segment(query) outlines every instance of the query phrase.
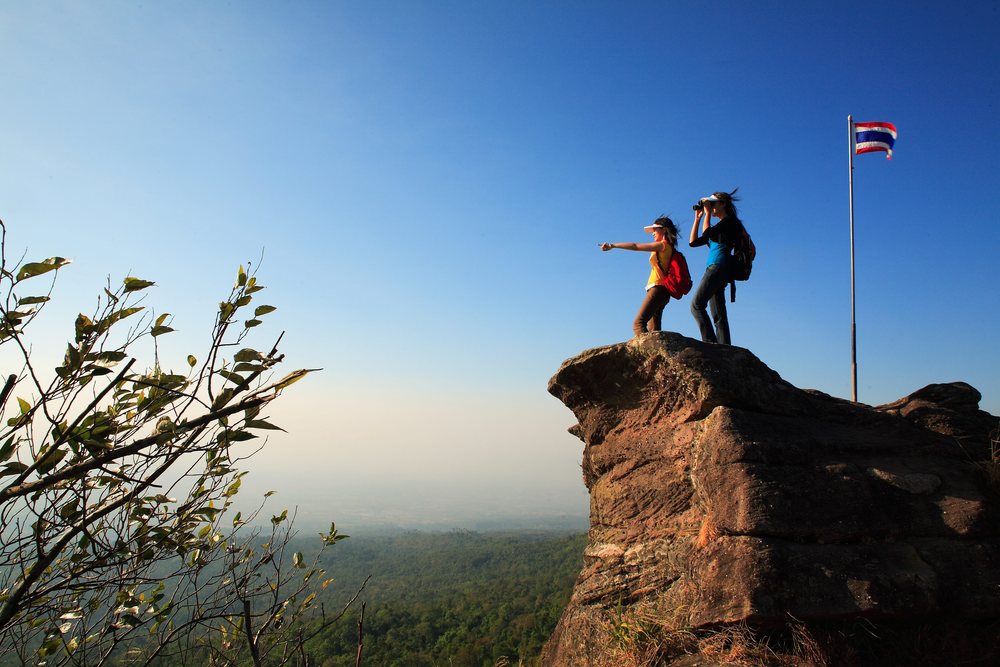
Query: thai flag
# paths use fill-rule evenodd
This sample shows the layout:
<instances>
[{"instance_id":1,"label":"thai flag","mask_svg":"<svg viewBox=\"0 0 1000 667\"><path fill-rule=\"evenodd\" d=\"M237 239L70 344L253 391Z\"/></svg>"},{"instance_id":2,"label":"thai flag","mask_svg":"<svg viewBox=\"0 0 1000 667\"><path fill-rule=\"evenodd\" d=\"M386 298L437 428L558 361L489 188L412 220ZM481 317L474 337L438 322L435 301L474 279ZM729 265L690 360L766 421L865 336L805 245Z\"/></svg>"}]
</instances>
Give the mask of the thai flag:
<instances>
[{"instance_id":1,"label":"thai flag","mask_svg":"<svg viewBox=\"0 0 1000 667\"><path fill-rule=\"evenodd\" d=\"M896 128L893 124L884 122L858 122L854 124L855 140L855 154L870 152L883 151L887 152L887 159L891 159L892 151L897 134Z\"/></svg>"}]
</instances>

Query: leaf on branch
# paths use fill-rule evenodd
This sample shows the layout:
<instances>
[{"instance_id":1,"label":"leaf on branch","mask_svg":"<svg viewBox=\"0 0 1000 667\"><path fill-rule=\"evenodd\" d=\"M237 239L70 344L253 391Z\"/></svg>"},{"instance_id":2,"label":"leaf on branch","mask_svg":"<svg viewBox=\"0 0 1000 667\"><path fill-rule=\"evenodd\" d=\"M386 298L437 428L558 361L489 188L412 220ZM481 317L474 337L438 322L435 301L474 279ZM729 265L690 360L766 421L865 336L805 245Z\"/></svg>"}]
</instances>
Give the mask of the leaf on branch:
<instances>
[{"instance_id":1,"label":"leaf on branch","mask_svg":"<svg viewBox=\"0 0 1000 667\"><path fill-rule=\"evenodd\" d=\"M141 620L132 614L122 614L119 621L115 626L123 628L133 628L141 624Z\"/></svg>"},{"instance_id":2,"label":"leaf on branch","mask_svg":"<svg viewBox=\"0 0 1000 667\"><path fill-rule=\"evenodd\" d=\"M263 360L266 357L260 352L250 348L243 348L233 356L235 362L246 362Z\"/></svg>"},{"instance_id":3,"label":"leaf on branch","mask_svg":"<svg viewBox=\"0 0 1000 667\"><path fill-rule=\"evenodd\" d=\"M154 428L154 434L173 433L176 428L174 423L171 418L167 416L164 416L159 418Z\"/></svg>"},{"instance_id":4,"label":"leaf on branch","mask_svg":"<svg viewBox=\"0 0 1000 667\"><path fill-rule=\"evenodd\" d=\"M174 329L168 326L154 326L151 330L151 334L154 338L164 334L169 333L174 331Z\"/></svg>"},{"instance_id":5,"label":"leaf on branch","mask_svg":"<svg viewBox=\"0 0 1000 667\"><path fill-rule=\"evenodd\" d=\"M18 397L17 399L21 415L27 414L31 408L30 404L22 398Z\"/></svg>"},{"instance_id":6,"label":"leaf on branch","mask_svg":"<svg viewBox=\"0 0 1000 667\"><path fill-rule=\"evenodd\" d=\"M123 282L126 293L142 290L155 285L154 282L141 279L131 276L124 278Z\"/></svg>"},{"instance_id":7,"label":"leaf on branch","mask_svg":"<svg viewBox=\"0 0 1000 667\"><path fill-rule=\"evenodd\" d=\"M182 375L170 373L163 373L158 376L153 384L160 388L174 388L188 384L187 377Z\"/></svg>"},{"instance_id":8,"label":"leaf on branch","mask_svg":"<svg viewBox=\"0 0 1000 667\"><path fill-rule=\"evenodd\" d=\"M18 282L58 269L70 263L70 260L60 257L52 257L39 262L23 264L17 274L15 281Z\"/></svg>"},{"instance_id":9,"label":"leaf on branch","mask_svg":"<svg viewBox=\"0 0 1000 667\"><path fill-rule=\"evenodd\" d=\"M37 462L36 470L40 474L45 474L51 470L65 457L68 452L66 449L52 449L43 454Z\"/></svg>"},{"instance_id":10,"label":"leaf on branch","mask_svg":"<svg viewBox=\"0 0 1000 667\"><path fill-rule=\"evenodd\" d=\"M329 533L318 533L322 541L325 545L331 545L349 537L348 535L339 534L334 522L331 522L330 530Z\"/></svg>"},{"instance_id":11,"label":"leaf on branch","mask_svg":"<svg viewBox=\"0 0 1000 667\"><path fill-rule=\"evenodd\" d=\"M271 523L276 526L287 520L288 510L287 510L283 510L281 514L276 516L272 516Z\"/></svg>"},{"instance_id":12,"label":"leaf on branch","mask_svg":"<svg viewBox=\"0 0 1000 667\"><path fill-rule=\"evenodd\" d=\"M73 499L62 507L59 511L59 516L65 520L71 520L75 515L79 514L78 501L77 499Z\"/></svg>"},{"instance_id":13,"label":"leaf on branch","mask_svg":"<svg viewBox=\"0 0 1000 667\"><path fill-rule=\"evenodd\" d=\"M32 296L30 297L25 297L18 300L17 306L38 304L44 303L50 300L50 297L46 296Z\"/></svg>"},{"instance_id":14,"label":"leaf on branch","mask_svg":"<svg viewBox=\"0 0 1000 667\"><path fill-rule=\"evenodd\" d=\"M297 382L310 373L322 369L300 369L289 374L272 386L276 391L287 387Z\"/></svg>"},{"instance_id":15,"label":"leaf on branch","mask_svg":"<svg viewBox=\"0 0 1000 667\"><path fill-rule=\"evenodd\" d=\"M220 444L226 444L228 443L245 441L257 438L259 436L240 430L220 433L217 439Z\"/></svg>"},{"instance_id":16,"label":"leaf on branch","mask_svg":"<svg viewBox=\"0 0 1000 667\"><path fill-rule=\"evenodd\" d=\"M271 430L276 430L285 432L285 429L263 420L250 420L245 423L245 427L249 428Z\"/></svg>"},{"instance_id":17,"label":"leaf on branch","mask_svg":"<svg viewBox=\"0 0 1000 667\"><path fill-rule=\"evenodd\" d=\"M225 406L232 398L235 392L230 387L220 392L216 397L212 404L212 410L217 410Z\"/></svg>"},{"instance_id":18,"label":"leaf on branch","mask_svg":"<svg viewBox=\"0 0 1000 667\"><path fill-rule=\"evenodd\" d=\"M154 327L162 326L170 314L168 313L163 313L158 317L154 323Z\"/></svg>"},{"instance_id":19,"label":"leaf on branch","mask_svg":"<svg viewBox=\"0 0 1000 667\"><path fill-rule=\"evenodd\" d=\"M20 474L27 470L29 466L19 461L15 461L6 464L0 471L0 477L12 475Z\"/></svg>"},{"instance_id":20,"label":"leaf on branch","mask_svg":"<svg viewBox=\"0 0 1000 667\"><path fill-rule=\"evenodd\" d=\"M221 369L216 372L227 380L234 383L234 384L239 385L244 382L244 378L236 373L227 370Z\"/></svg>"},{"instance_id":21,"label":"leaf on branch","mask_svg":"<svg viewBox=\"0 0 1000 667\"><path fill-rule=\"evenodd\" d=\"M13 454L16 450L19 443L15 443L15 439L12 435L0 448L0 462L7 461Z\"/></svg>"},{"instance_id":22,"label":"leaf on branch","mask_svg":"<svg viewBox=\"0 0 1000 667\"><path fill-rule=\"evenodd\" d=\"M233 368L233 372L243 372L247 371L254 372L262 372L268 368L262 364L255 364L244 362L238 362Z\"/></svg>"},{"instance_id":23,"label":"leaf on branch","mask_svg":"<svg viewBox=\"0 0 1000 667\"><path fill-rule=\"evenodd\" d=\"M112 312L109 316L99 321L96 326L97 333L103 333L112 327L116 323L145 309L141 305L136 307L126 308Z\"/></svg>"},{"instance_id":24,"label":"leaf on branch","mask_svg":"<svg viewBox=\"0 0 1000 667\"><path fill-rule=\"evenodd\" d=\"M241 264L238 271L237 282L237 286L241 287L247 284L247 274L242 264Z\"/></svg>"},{"instance_id":25,"label":"leaf on branch","mask_svg":"<svg viewBox=\"0 0 1000 667\"><path fill-rule=\"evenodd\" d=\"M241 480L242 479L238 478L228 486L224 493L225 498L231 497L237 494L241 485Z\"/></svg>"},{"instance_id":26,"label":"leaf on branch","mask_svg":"<svg viewBox=\"0 0 1000 667\"><path fill-rule=\"evenodd\" d=\"M23 319L34 312L33 310L24 312L18 311L9 311L4 314L4 321L14 328L21 323Z\"/></svg>"},{"instance_id":27,"label":"leaf on branch","mask_svg":"<svg viewBox=\"0 0 1000 667\"><path fill-rule=\"evenodd\" d=\"M98 354L96 358L96 364L100 366L111 367L115 366L127 356L125 352L119 351L106 351Z\"/></svg>"},{"instance_id":28,"label":"leaf on branch","mask_svg":"<svg viewBox=\"0 0 1000 667\"><path fill-rule=\"evenodd\" d=\"M187 358L187 362L189 366L193 368L193 367L197 365L197 361L196 357L192 355L188 355Z\"/></svg>"},{"instance_id":29,"label":"leaf on branch","mask_svg":"<svg viewBox=\"0 0 1000 667\"><path fill-rule=\"evenodd\" d=\"M256 308L254 313L255 317L259 317L275 311L277 308L273 306L269 305L261 305Z\"/></svg>"},{"instance_id":30,"label":"leaf on branch","mask_svg":"<svg viewBox=\"0 0 1000 667\"><path fill-rule=\"evenodd\" d=\"M76 368L80 366L81 362L81 357L78 349L71 344L68 344L67 350L65 356L64 363L67 367Z\"/></svg>"},{"instance_id":31,"label":"leaf on branch","mask_svg":"<svg viewBox=\"0 0 1000 667\"><path fill-rule=\"evenodd\" d=\"M77 318L75 324L76 341L79 343L82 339L92 331L94 325L91 319L84 314L80 313Z\"/></svg>"},{"instance_id":32,"label":"leaf on branch","mask_svg":"<svg viewBox=\"0 0 1000 667\"><path fill-rule=\"evenodd\" d=\"M245 321L245 328L252 328L259 325L263 322L258 319L251 319Z\"/></svg>"}]
</instances>

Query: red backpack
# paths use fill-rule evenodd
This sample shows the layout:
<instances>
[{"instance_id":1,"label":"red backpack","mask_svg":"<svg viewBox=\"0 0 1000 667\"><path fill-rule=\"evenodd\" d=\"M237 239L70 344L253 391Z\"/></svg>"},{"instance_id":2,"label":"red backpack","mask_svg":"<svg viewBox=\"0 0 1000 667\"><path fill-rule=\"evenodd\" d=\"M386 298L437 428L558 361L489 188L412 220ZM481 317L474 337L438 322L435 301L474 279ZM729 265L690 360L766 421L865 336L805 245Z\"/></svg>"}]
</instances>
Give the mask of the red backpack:
<instances>
[{"instance_id":1,"label":"red backpack","mask_svg":"<svg viewBox=\"0 0 1000 667\"><path fill-rule=\"evenodd\" d=\"M657 256L657 263L661 273L664 277L660 282L668 291L671 296L676 299L680 299L690 291L693 285L686 260L683 255L679 250L673 250L666 272L660 264Z\"/></svg>"}]
</instances>

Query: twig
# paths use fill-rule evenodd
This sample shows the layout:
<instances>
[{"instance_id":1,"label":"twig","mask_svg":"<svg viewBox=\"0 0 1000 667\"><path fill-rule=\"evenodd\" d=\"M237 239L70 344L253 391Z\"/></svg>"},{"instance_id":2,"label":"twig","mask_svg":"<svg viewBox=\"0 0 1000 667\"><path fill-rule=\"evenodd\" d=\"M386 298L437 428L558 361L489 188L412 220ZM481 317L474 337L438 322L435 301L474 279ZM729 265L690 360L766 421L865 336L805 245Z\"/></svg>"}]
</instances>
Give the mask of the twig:
<instances>
[{"instance_id":1,"label":"twig","mask_svg":"<svg viewBox=\"0 0 1000 667\"><path fill-rule=\"evenodd\" d=\"M300 657L300 661L303 667L309 667L309 657L305 650L303 638L301 629L297 633L298 645L298 650Z\"/></svg>"},{"instance_id":2,"label":"twig","mask_svg":"<svg viewBox=\"0 0 1000 667\"><path fill-rule=\"evenodd\" d=\"M330 619L326 619L324 612L323 620L320 626L306 637L308 641L317 636L334 623L344 616L350 608L359 597L372 577L372 575L368 575L358 590L338 614Z\"/></svg>"},{"instance_id":3,"label":"twig","mask_svg":"<svg viewBox=\"0 0 1000 667\"><path fill-rule=\"evenodd\" d=\"M255 667L260 667L261 663L259 652L256 640L253 634L252 627L252 615L249 600L244 600L244 608L243 610L245 635L251 655Z\"/></svg>"},{"instance_id":4,"label":"twig","mask_svg":"<svg viewBox=\"0 0 1000 667\"><path fill-rule=\"evenodd\" d=\"M16 381L16 375L11 373L8 377L0 394L0 410L2 410L13 388Z\"/></svg>"},{"instance_id":5,"label":"twig","mask_svg":"<svg viewBox=\"0 0 1000 667\"><path fill-rule=\"evenodd\" d=\"M358 622L358 644L356 662L356 667L360 667L361 663L363 646L363 625L366 602L362 601L361 612Z\"/></svg>"}]
</instances>

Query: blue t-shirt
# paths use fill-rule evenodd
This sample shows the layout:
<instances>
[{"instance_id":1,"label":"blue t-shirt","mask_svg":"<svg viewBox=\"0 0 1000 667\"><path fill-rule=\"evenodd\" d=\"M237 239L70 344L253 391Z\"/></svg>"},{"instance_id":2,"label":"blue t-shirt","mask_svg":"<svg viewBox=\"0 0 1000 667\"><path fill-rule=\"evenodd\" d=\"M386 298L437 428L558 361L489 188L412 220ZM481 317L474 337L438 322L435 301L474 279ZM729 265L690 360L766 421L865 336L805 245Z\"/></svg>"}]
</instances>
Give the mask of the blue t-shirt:
<instances>
[{"instance_id":1,"label":"blue t-shirt","mask_svg":"<svg viewBox=\"0 0 1000 667\"><path fill-rule=\"evenodd\" d=\"M709 245L709 253L706 266L723 265L727 263L737 239L742 229L742 223L736 217L727 217L712 225L698 238L694 242L690 243L691 247Z\"/></svg>"},{"instance_id":2,"label":"blue t-shirt","mask_svg":"<svg viewBox=\"0 0 1000 667\"><path fill-rule=\"evenodd\" d=\"M709 252L706 267L717 265L724 265L730 255L730 247L710 239L708 241Z\"/></svg>"}]
</instances>

